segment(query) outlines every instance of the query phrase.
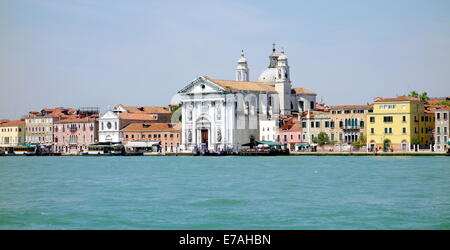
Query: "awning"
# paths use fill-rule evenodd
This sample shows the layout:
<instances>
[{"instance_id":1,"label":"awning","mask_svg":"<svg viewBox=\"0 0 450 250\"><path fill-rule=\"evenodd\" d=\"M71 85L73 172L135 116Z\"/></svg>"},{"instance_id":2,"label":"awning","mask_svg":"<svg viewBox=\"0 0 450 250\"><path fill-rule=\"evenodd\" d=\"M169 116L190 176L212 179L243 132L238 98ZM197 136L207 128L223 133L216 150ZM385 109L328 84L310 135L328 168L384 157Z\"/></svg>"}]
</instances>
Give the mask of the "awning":
<instances>
[{"instance_id":1,"label":"awning","mask_svg":"<svg viewBox=\"0 0 450 250\"><path fill-rule=\"evenodd\" d=\"M299 144L295 144L295 146L300 147L308 147L311 145L307 143L301 143Z\"/></svg>"},{"instance_id":2,"label":"awning","mask_svg":"<svg viewBox=\"0 0 450 250\"><path fill-rule=\"evenodd\" d=\"M154 146L159 145L159 142L142 142L136 141L133 141L129 142L124 146L129 147L150 147Z\"/></svg>"},{"instance_id":3,"label":"awning","mask_svg":"<svg viewBox=\"0 0 450 250\"><path fill-rule=\"evenodd\" d=\"M268 141L256 141L260 144L264 144L270 146L285 146L285 144L281 144L276 142Z\"/></svg>"}]
</instances>

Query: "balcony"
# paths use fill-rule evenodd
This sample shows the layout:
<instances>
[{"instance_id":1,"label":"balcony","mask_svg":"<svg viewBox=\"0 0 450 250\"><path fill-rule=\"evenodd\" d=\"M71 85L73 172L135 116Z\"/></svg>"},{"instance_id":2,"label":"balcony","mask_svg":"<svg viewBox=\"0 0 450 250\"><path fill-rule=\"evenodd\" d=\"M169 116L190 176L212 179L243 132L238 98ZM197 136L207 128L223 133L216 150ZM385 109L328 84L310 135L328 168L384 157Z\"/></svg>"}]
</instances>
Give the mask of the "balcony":
<instances>
[{"instance_id":1,"label":"balcony","mask_svg":"<svg viewBox=\"0 0 450 250\"><path fill-rule=\"evenodd\" d=\"M360 129L360 127L358 126L345 125L341 127L343 128L341 129Z\"/></svg>"}]
</instances>

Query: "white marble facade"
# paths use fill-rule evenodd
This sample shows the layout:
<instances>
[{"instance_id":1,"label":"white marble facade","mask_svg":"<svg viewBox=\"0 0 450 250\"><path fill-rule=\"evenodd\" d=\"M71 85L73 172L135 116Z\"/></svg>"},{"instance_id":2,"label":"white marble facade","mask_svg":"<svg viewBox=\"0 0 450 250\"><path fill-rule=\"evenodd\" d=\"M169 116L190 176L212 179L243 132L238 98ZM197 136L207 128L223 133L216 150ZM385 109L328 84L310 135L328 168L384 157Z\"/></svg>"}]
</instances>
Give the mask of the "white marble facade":
<instances>
[{"instance_id":1,"label":"white marble facade","mask_svg":"<svg viewBox=\"0 0 450 250\"><path fill-rule=\"evenodd\" d=\"M303 101L303 110L314 109L316 94L304 89L292 89L287 58L283 51L277 56L274 48L272 53L269 57L270 63L260 76L257 82L250 82L248 64L242 52L238 62L235 81L217 80L205 76L199 77L190 82L187 86L178 92L181 97L182 111L182 146L187 151L204 148L216 152L223 150L238 151L242 144L248 143L252 137L259 141L261 121L270 121L271 126L278 119L279 115L291 115L292 112L300 110L299 103Z\"/></svg>"},{"instance_id":2,"label":"white marble facade","mask_svg":"<svg viewBox=\"0 0 450 250\"><path fill-rule=\"evenodd\" d=\"M118 143L121 141L120 138L120 121L119 114L113 111L108 111L102 115L99 119L99 142L103 143L108 142L114 143Z\"/></svg>"}]
</instances>

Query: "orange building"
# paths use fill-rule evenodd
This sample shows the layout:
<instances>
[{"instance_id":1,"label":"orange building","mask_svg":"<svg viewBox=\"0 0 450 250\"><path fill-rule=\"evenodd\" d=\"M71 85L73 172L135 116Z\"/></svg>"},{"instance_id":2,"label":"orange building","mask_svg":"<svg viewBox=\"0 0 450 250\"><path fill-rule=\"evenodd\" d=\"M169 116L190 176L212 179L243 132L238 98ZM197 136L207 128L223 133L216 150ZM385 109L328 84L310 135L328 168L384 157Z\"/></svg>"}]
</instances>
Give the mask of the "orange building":
<instances>
[{"instance_id":1,"label":"orange building","mask_svg":"<svg viewBox=\"0 0 450 250\"><path fill-rule=\"evenodd\" d=\"M121 131L121 136L123 139L123 144L130 142L146 141L147 142L160 142L161 147L164 152L177 152L179 147L181 144L181 124L177 123L132 123L124 127Z\"/></svg>"}]
</instances>

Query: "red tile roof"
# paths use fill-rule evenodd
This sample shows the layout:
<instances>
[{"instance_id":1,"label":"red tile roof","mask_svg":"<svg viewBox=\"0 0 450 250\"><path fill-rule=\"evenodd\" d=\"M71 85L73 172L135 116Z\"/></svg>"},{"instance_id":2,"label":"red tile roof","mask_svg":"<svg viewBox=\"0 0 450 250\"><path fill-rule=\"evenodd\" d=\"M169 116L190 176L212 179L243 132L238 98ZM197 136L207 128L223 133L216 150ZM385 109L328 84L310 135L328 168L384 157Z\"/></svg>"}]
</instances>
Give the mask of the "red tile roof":
<instances>
[{"instance_id":1,"label":"red tile roof","mask_svg":"<svg viewBox=\"0 0 450 250\"><path fill-rule=\"evenodd\" d=\"M441 102L446 101L446 99L440 99L436 98L438 99L427 100L426 103L430 105L436 105Z\"/></svg>"},{"instance_id":2,"label":"red tile roof","mask_svg":"<svg viewBox=\"0 0 450 250\"><path fill-rule=\"evenodd\" d=\"M120 119L129 120L134 120L151 121L156 121L158 116L149 114L143 113L120 113L119 115Z\"/></svg>"},{"instance_id":3,"label":"red tile roof","mask_svg":"<svg viewBox=\"0 0 450 250\"><path fill-rule=\"evenodd\" d=\"M302 131L302 127L300 123L298 122L297 122L288 130L291 132L297 132Z\"/></svg>"},{"instance_id":4,"label":"red tile roof","mask_svg":"<svg viewBox=\"0 0 450 250\"><path fill-rule=\"evenodd\" d=\"M415 97L411 97L399 96L400 97L392 98L386 98L378 97L374 99L374 102L391 102L408 101L420 101L420 99Z\"/></svg>"},{"instance_id":5,"label":"red tile roof","mask_svg":"<svg viewBox=\"0 0 450 250\"><path fill-rule=\"evenodd\" d=\"M181 124L177 123L132 123L121 130L124 132L142 132L161 131L180 131L181 129Z\"/></svg>"},{"instance_id":6,"label":"red tile roof","mask_svg":"<svg viewBox=\"0 0 450 250\"><path fill-rule=\"evenodd\" d=\"M202 77L218 85L223 88L230 90L254 91L265 92L275 92L275 88L264 83L260 82L241 81L221 80L213 79L208 77L208 76L204 76Z\"/></svg>"},{"instance_id":7,"label":"red tile roof","mask_svg":"<svg viewBox=\"0 0 450 250\"><path fill-rule=\"evenodd\" d=\"M293 88L292 91L293 93L298 94L316 95L317 95L317 94L311 91L304 88Z\"/></svg>"},{"instance_id":8,"label":"red tile roof","mask_svg":"<svg viewBox=\"0 0 450 250\"><path fill-rule=\"evenodd\" d=\"M120 107L124 108L127 112L132 113L138 113L157 114L170 114L170 112L168 107L154 106L125 106L121 104L117 105L116 107L122 106Z\"/></svg>"},{"instance_id":9,"label":"red tile roof","mask_svg":"<svg viewBox=\"0 0 450 250\"><path fill-rule=\"evenodd\" d=\"M336 106L332 106L331 108L332 110L343 109L369 109L373 108L373 105L340 105Z\"/></svg>"},{"instance_id":10,"label":"red tile roof","mask_svg":"<svg viewBox=\"0 0 450 250\"><path fill-rule=\"evenodd\" d=\"M9 121L1 123L0 124L1 127L19 126L24 124L24 121L22 120L15 120L13 121Z\"/></svg>"},{"instance_id":11,"label":"red tile roof","mask_svg":"<svg viewBox=\"0 0 450 250\"><path fill-rule=\"evenodd\" d=\"M93 122L98 121L98 119L93 117L87 117L83 118L75 117L74 118L70 118L62 120L57 121L54 123L82 123Z\"/></svg>"}]
</instances>

